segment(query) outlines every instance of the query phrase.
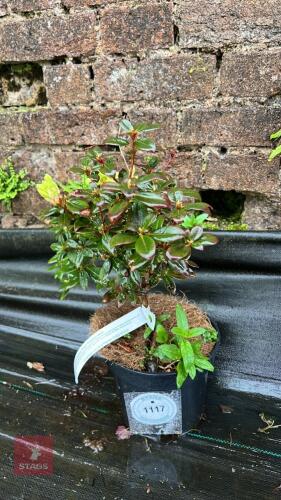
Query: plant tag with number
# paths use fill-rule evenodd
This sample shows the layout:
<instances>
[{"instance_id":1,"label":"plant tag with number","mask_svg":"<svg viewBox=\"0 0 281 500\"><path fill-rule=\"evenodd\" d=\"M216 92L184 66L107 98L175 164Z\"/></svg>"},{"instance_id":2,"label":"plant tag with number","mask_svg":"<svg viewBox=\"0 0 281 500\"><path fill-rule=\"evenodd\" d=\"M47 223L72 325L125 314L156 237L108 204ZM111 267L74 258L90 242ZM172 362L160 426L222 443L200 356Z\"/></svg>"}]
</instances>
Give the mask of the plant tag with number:
<instances>
[{"instance_id":1,"label":"plant tag with number","mask_svg":"<svg viewBox=\"0 0 281 500\"><path fill-rule=\"evenodd\" d=\"M79 375L82 369L89 359L106 346L146 324L153 330L155 326L156 318L149 308L141 306L112 322L96 332L87 339L80 347L75 355L74 364L74 370L75 382L78 383Z\"/></svg>"}]
</instances>

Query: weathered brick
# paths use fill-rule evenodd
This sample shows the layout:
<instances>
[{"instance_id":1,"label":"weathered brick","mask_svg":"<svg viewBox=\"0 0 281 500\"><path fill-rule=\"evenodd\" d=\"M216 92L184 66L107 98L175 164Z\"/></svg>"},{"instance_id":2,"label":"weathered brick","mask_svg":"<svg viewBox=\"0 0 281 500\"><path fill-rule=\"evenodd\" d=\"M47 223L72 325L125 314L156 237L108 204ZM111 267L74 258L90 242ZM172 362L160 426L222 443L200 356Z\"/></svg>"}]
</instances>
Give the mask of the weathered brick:
<instances>
[{"instance_id":1,"label":"weathered brick","mask_svg":"<svg viewBox=\"0 0 281 500\"><path fill-rule=\"evenodd\" d=\"M184 145L193 144L203 145L201 144L227 146L270 146L269 135L280 127L280 108L265 108L261 107L247 107L235 109L209 109L199 108L186 110L183 115L183 122L180 143Z\"/></svg>"},{"instance_id":2,"label":"weathered brick","mask_svg":"<svg viewBox=\"0 0 281 500\"><path fill-rule=\"evenodd\" d=\"M31 61L51 59L56 56L78 56L82 54L93 54L96 46L96 32L95 25L96 17L94 13L89 12L74 15L62 16L45 16L37 17L23 21L14 21L2 24L0 28L0 45L1 49L0 58L3 61Z\"/></svg>"},{"instance_id":3,"label":"weathered brick","mask_svg":"<svg viewBox=\"0 0 281 500\"><path fill-rule=\"evenodd\" d=\"M93 82L91 81L89 67L84 65L77 65L65 64L67 65L55 66L46 66L44 69L44 79L47 89L47 95L49 103L53 106L60 106L70 104L88 104L92 99L91 89Z\"/></svg>"},{"instance_id":4,"label":"weathered brick","mask_svg":"<svg viewBox=\"0 0 281 500\"><path fill-rule=\"evenodd\" d=\"M65 145L70 144L81 145L102 144L109 134L115 133L118 121L117 112L109 110L107 111L99 111L88 109L90 110L76 111L67 110L61 111L41 111L23 114L23 125L25 142L31 144L60 144Z\"/></svg>"},{"instance_id":5,"label":"weathered brick","mask_svg":"<svg viewBox=\"0 0 281 500\"><path fill-rule=\"evenodd\" d=\"M101 20L101 43L100 48L102 52L117 53L123 53L151 48L156 49L170 46L173 42L172 8L170 4L159 4L155 3L151 4L144 3L136 6L131 6L115 4L103 10Z\"/></svg>"},{"instance_id":6,"label":"weathered brick","mask_svg":"<svg viewBox=\"0 0 281 500\"><path fill-rule=\"evenodd\" d=\"M2 17L6 15L7 13L7 4L6 0L0 0L0 17Z\"/></svg>"},{"instance_id":7,"label":"weathered brick","mask_svg":"<svg viewBox=\"0 0 281 500\"><path fill-rule=\"evenodd\" d=\"M179 42L181 47L193 47L220 46L229 44L263 42L281 42L281 37L280 23L281 7L279 0L269 0L265 2L262 0L238 0L234 2L231 0L218 0L214 1L206 0L187 0L180 2L177 12L177 24L179 28Z\"/></svg>"},{"instance_id":8,"label":"weathered brick","mask_svg":"<svg viewBox=\"0 0 281 500\"><path fill-rule=\"evenodd\" d=\"M242 222L247 224L250 230L270 230L281 231L281 207L280 198L275 198L260 196L247 196L246 201L244 207L244 211L242 215Z\"/></svg>"},{"instance_id":9,"label":"weathered brick","mask_svg":"<svg viewBox=\"0 0 281 500\"><path fill-rule=\"evenodd\" d=\"M221 94L240 97L254 97L263 96L268 97L280 94L281 88L281 48L268 51L260 52L255 51L247 52L226 52L223 57L223 61L221 69Z\"/></svg>"},{"instance_id":10,"label":"weathered brick","mask_svg":"<svg viewBox=\"0 0 281 500\"><path fill-rule=\"evenodd\" d=\"M93 6L97 4L98 3L97 0L63 0L62 3L65 7L74 7L89 6Z\"/></svg>"},{"instance_id":11,"label":"weathered brick","mask_svg":"<svg viewBox=\"0 0 281 500\"><path fill-rule=\"evenodd\" d=\"M42 146L34 148L30 147L1 148L0 153L0 164L5 158L10 157L17 168L25 168L28 170L28 174L33 180L37 180L43 176L45 172L51 175L56 175L57 173L55 156L55 152L50 148Z\"/></svg>"},{"instance_id":12,"label":"weathered brick","mask_svg":"<svg viewBox=\"0 0 281 500\"><path fill-rule=\"evenodd\" d=\"M129 60L125 62L118 60L114 60L107 58L101 58L94 67L95 73L95 84L98 96L109 101L118 100L132 101L139 100L153 100L158 98L165 99L189 99L206 97L211 96L214 85L215 69L215 57L211 55L198 56L194 54L189 55L176 55L164 58L145 59L140 62Z\"/></svg>"},{"instance_id":13,"label":"weathered brick","mask_svg":"<svg viewBox=\"0 0 281 500\"><path fill-rule=\"evenodd\" d=\"M45 93L45 88L43 82L43 73L40 65L27 63L22 65L5 64L0 66L0 106L8 107L15 106L30 106L30 107L45 103L46 98Z\"/></svg>"},{"instance_id":14,"label":"weathered brick","mask_svg":"<svg viewBox=\"0 0 281 500\"><path fill-rule=\"evenodd\" d=\"M8 113L0 112L0 145L6 146L10 146L19 145L23 144L23 138L22 117L22 113Z\"/></svg>"},{"instance_id":15,"label":"weathered brick","mask_svg":"<svg viewBox=\"0 0 281 500\"><path fill-rule=\"evenodd\" d=\"M202 176L202 164L201 155L193 151L190 152L176 153L175 157L169 164L164 167L166 171L176 179L182 185L188 187L204 188L204 182Z\"/></svg>"},{"instance_id":16,"label":"weathered brick","mask_svg":"<svg viewBox=\"0 0 281 500\"><path fill-rule=\"evenodd\" d=\"M116 0L63 0L62 3L65 7L72 7L91 6L102 5L106 5L110 3L116 3ZM130 0L118 0L119 4L121 2L129 1Z\"/></svg>"},{"instance_id":17,"label":"weathered brick","mask_svg":"<svg viewBox=\"0 0 281 500\"><path fill-rule=\"evenodd\" d=\"M103 144L108 135L116 134L118 131L118 125L123 116L121 110L107 110L103 111L91 109L81 110L69 110L53 111L44 109L30 112L14 112L0 113L0 145L13 146L26 144L57 145L94 145ZM154 121L162 125L161 129L155 134L159 146L172 147L176 145L176 127L177 123L176 112L169 110L150 109L129 112L129 116L132 120L140 122L147 121L149 122Z\"/></svg>"},{"instance_id":18,"label":"weathered brick","mask_svg":"<svg viewBox=\"0 0 281 500\"><path fill-rule=\"evenodd\" d=\"M9 4L13 12L24 12L37 11L50 9L55 7L56 6L60 4L59 0L9 0Z\"/></svg>"},{"instance_id":19,"label":"weathered brick","mask_svg":"<svg viewBox=\"0 0 281 500\"><path fill-rule=\"evenodd\" d=\"M10 214L5 214L1 219L1 228L4 229L19 228L26 227L28 224L28 217L22 217L14 216Z\"/></svg>"},{"instance_id":20,"label":"weathered brick","mask_svg":"<svg viewBox=\"0 0 281 500\"><path fill-rule=\"evenodd\" d=\"M174 148L177 144L177 116L175 111L170 109L165 109L154 108L146 110L141 110L135 109L128 112L128 116L132 123L140 123L144 122L153 123L158 123L161 127L153 133L149 134L149 136L155 139L156 145L159 150L164 150L168 148Z\"/></svg>"},{"instance_id":21,"label":"weathered brick","mask_svg":"<svg viewBox=\"0 0 281 500\"><path fill-rule=\"evenodd\" d=\"M13 202L13 213L19 215L34 215L39 217L43 210L49 207L48 206L47 202L41 198L34 186L27 191L20 194Z\"/></svg>"},{"instance_id":22,"label":"weathered brick","mask_svg":"<svg viewBox=\"0 0 281 500\"><path fill-rule=\"evenodd\" d=\"M82 158L86 155L87 151L68 151L70 150L65 151L55 151L54 156L56 173L55 176L57 179L59 175L59 180L64 181L71 175L70 170L73 166L79 165Z\"/></svg>"},{"instance_id":23,"label":"weathered brick","mask_svg":"<svg viewBox=\"0 0 281 500\"><path fill-rule=\"evenodd\" d=\"M279 161L268 163L268 154L261 152L238 152L232 151L223 155L218 151L210 150L201 152L181 153L176 157L175 162L169 170L171 174L175 176L184 184L198 188L204 188L218 190L234 190L244 192L255 192L270 195L279 194L280 186L279 174L280 170Z\"/></svg>"}]
</instances>

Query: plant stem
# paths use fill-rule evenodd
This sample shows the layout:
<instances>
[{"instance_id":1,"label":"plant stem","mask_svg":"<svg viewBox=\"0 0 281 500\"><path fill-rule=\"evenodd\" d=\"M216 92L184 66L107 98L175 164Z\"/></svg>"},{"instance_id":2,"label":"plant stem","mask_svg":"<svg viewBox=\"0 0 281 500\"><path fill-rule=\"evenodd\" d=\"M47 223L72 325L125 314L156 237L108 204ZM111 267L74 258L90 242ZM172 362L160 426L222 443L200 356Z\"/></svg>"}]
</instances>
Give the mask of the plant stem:
<instances>
[{"instance_id":1,"label":"plant stem","mask_svg":"<svg viewBox=\"0 0 281 500\"><path fill-rule=\"evenodd\" d=\"M131 163L129 173L129 179L131 179L134 177L135 171L135 166L136 152L136 148L135 143L136 139L135 136L132 135L131 140L132 138L132 142L131 159Z\"/></svg>"}]
</instances>

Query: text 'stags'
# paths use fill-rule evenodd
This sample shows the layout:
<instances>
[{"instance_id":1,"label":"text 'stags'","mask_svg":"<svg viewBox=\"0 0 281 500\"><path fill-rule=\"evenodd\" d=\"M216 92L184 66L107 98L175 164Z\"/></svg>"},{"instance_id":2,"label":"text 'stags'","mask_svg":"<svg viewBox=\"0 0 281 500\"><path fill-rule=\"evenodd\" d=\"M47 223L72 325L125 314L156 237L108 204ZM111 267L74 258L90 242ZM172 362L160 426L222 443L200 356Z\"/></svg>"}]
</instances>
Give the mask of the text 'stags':
<instances>
[{"instance_id":1,"label":"text 'stags'","mask_svg":"<svg viewBox=\"0 0 281 500\"><path fill-rule=\"evenodd\" d=\"M13 469L15 474L23 476L38 475L51 475L53 472L53 456L54 442L53 437L49 436L39 435L32 436L16 436L14 444L14 465Z\"/></svg>"}]
</instances>

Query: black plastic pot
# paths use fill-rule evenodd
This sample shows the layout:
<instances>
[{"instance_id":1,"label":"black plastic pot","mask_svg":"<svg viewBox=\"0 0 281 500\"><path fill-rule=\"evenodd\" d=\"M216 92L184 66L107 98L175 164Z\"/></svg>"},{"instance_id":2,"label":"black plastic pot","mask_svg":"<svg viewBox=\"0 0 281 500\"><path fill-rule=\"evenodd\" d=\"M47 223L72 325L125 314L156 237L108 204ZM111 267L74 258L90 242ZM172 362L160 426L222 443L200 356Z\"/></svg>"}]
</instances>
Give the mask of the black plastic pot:
<instances>
[{"instance_id":1,"label":"black plastic pot","mask_svg":"<svg viewBox=\"0 0 281 500\"><path fill-rule=\"evenodd\" d=\"M125 422L133 434L182 434L197 425L204 410L207 386L208 372L197 372L196 378L192 381L189 377L180 390L176 387L176 373L150 373L131 370L120 365L110 362L109 366L113 374L122 400ZM214 362L220 343L220 334L217 343L210 356L210 361Z\"/></svg>"}]
</instances>

